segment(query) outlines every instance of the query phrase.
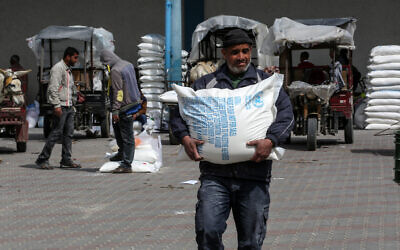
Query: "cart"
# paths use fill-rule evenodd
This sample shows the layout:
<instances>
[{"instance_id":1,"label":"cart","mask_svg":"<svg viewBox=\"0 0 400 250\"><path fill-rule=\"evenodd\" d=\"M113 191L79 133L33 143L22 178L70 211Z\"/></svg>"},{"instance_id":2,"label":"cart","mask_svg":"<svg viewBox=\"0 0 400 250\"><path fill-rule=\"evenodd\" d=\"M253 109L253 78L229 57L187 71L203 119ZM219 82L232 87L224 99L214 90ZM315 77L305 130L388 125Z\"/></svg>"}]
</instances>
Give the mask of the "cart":
<instances>
[{"instance_id":1,"label":"cart","mask_svg":"<svg viewBox=\"0 0 400 250\"><path fill-rule=\"evenodd\" d=\"M69 46L78 49L79 53L79 62L72 68L72 72L78 91L78 101L75 106L76 110L74 125L76 130L86 131L89 134L95 126L100 127L102 137L109 137L110 133L110 101L108 95L108 73L106 69L100 61L100 53L104 49L114 50L113 34L102 28L97 28L82 26L50 26L40 31L37 35L28 39L28 45L32 50L37 60L38 68L38 74L39 92L38 97L40 105L40 115L44 116L43 132L45 137L49 136L52 126L52 117L53 107L47 101L47 90L50 78L50 70L53 65L62 59L65 48Z\"/></svg>"},{"instance_id":2,"label":"cart","mask_svg":"<svg viewBox=\"0 0 400 250\"><path fill-rule=\"evenodd\" d=\"M25 94L23 88L21 88L21 82L20 77L31 71L24 71L12 72L11 69L6 70L0 70L0 137L15 138L17 150L17 152L25 152L27 148L28 134L28 122L26 119L26 113Z\"/></svg>"},{"instance_id":3,"label":"cart","mask_svg":"<svg viewBox=\"0 0 400 250\"><path fill-rule=\"evenodd\" d=\"M295 120L294 135L307 136L307 149L312 151L317 149L317 137L319 133L326 135L336 135L340 129L344 130L345 143L353 143L353 122L352 118L353 108L353 83L351 67L352 61L352 52L355 48L353 38L356 19L352 18L293 20L286 18L275 19L274 24L271 28L271 32L264 42L262 51L269 54L279 55L279 69L285 76L284 85L291 98ZM326 65L318 65L303 67L295 67L293 55L295 51L319 51L320 59L326 58L326 62L332 61ZM349 58L349 65L342 65L342 71L335 74L336 60L329 59L329 53L332 58L337 58L338 48L347 50ZM343 86L338 85L342 78L344 82Z\"/></svg>"}]
</instances>

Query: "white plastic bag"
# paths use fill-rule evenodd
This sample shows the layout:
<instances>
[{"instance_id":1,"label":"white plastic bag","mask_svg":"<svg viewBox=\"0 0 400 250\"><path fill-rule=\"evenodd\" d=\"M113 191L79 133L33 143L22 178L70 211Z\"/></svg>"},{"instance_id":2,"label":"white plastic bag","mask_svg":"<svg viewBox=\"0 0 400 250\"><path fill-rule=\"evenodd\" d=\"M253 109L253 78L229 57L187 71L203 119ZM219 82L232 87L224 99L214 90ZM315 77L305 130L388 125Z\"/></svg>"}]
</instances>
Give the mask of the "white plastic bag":
<instances>
[{"instance_id":1,"label":"white plastic bag","mask_svg":"<svg viewBox=\"0 0 400 250\"><path fill-rule=\"evenodd\" d=\"M400 120L400 113L398 112L365 112L368 118L376 118L385 119Z\"/></svg>"},{"instance_id":2,"label":"white plastic bag","mask_svg":"<svg viewBox=\"0 0 400 250\"><path fill-rule=\"evenodd\" d=\"M164 64L155 62L148 62L150 63L145 63L139 64L138 68L142 70L147 69L157 69L164 70Z\"/></svg>"},{"instance_id":3,"label":"white plastic bag","mask_svg":"<svg viewBox=\"0 0 400 250\"><path fill-rule=\"evenodd\" d=\"M162 57L141 57L138 59L138 63L140 64L145 63L153 63L157 62L159 63L163 63L164 61Z\"/></svg>"},{"instance_id":4,"label":"white plastic bag","mask_svg":"<svg viewBox=\"0 0 400 250\"><path fill-rule=\"evenodd\" d=\"M382 98L391 99L396 99L400 98L400 91L384 90L382 91L377 91L369 93L367 93L367 97L371 98L372 99L384 99Z\"/></svg>"},{"instance_id":5,"label":"white plastic bag","mask_svg":"<svg viewBox=\"0 0 400 250\"><path fill-rule=\"evenodd\" d=\"M178 103L178 98L177 93L173 90L169 91L168 91L164 93L159 96L161 101L163 102L174 103Z\"/></svg>"},{"instance_id":6,"label":"white plastic bag","mask_svg":"<svg viewBox=\"0 0 400 250\"><path fill-rule=\"evenodd\" d=\"M165 37L159 34L147 34L141 37L141 38L143 42L148 43L156 44L162 46L164 46L165 42Z\"/></svg>"},{"instance_id":7,"label":"white plastic bag","mask_svg":"<svg viewBox=\"0 0 400 250\"><path fill-rule=\"evenodd\" d=\"M365 111L372 112L400 112L400 106L396 105L379 105L375 106L369 106L365 108Z\"/></svg>"},{"instance_id":8,"label":"white plastic bag","mask_svg":"<svg viewBox=\"0 0 400 250\"><path fill-rule=\"evenodd\" d=\"M149 50L139 50L138 52L139 56L144 57L158 57L163 58L164 56L164 54L160 52Z\"/></svg>"},{"instance_id":9,"label":"white plastic bag","mask_svg":"<svg viewBox=\"0 0 400 250\"><path fill-rule=\"evenodd\" d=\"M150 50L159 52L163 52L164 50L162 46L152 43L139 43L141 44L137 45L139 49L144 50Z\"/></svg>"},{"instance_id":10,"label":"white plastic bag","mask_svg":"<svg viewBox=\"0 0 400 250\"><path fill-rule=\"evenodd\" d=\"M160 100L160 96L157 94L144 94L145 98L146 96L147 101L155 101L159 102Z\"/></svg>"},{"instance_id":11,"label":"white plastic bag","mask_svg":"<svg viewBox=\"0 0 400 250\"><path fill-rule=\"evenodd\" d=\"M142 82L159 82L164 81L164 77L162 76L142 76L138 79Z\"/></svg>"},{"instance_id":12,"label":"white plastic bag","mask_svg":"<svg viewBox=\"0 0 400 250\"><path fill-rule=\"evenodd\" d=\"M369 79L368 83L371 85L376 86L385 86L400 85L400 78L371 78L373 79Z\"/></svg>"},{"instance_id":13,"label":"white plastic bag","mask_svg":"<svg viewBox=\"0 0 400 250\"><path fill-rule=\"evenodd\" d=\"M158 76L156 75L163 76L164 76L165 73L164 70L154 69L147 69L145 70L139 70L140 75L153 76Z\"/></svg>"},{"instance_id":14,"label":"white plastic bag","mask_svg":"<svg viewBox=\"0 0 400 250\"><path fill-rule=\"evenodd\" d=\"M371 78L399 78L400 76L400 70L376 70L368 73L367 76Z\"/></svg>"},{"instance_id":15,"label":"white plastic bag","mask_svg":"<svg viewBox=\"0 0 400 250\"><path fill-rule=\"evenodd\" d=\"M380 124L368 124L366 127L367 130L377 130L392 129L392 130L396 129L396 130L400 128L400 125L396 125Z\"/></svg>"},{"instance_id":16,"label":"white plastic bag","mask_svg":"<svg viewBox=\"0 0 400 250\"><path fill-rule=\"evenodd\" d=\"M400 70L400 63L387 63L383 64L374 64L367 66L368 70L372 71L373 70Z\"/></svg>"},{"instance_id":17,"label":"white plastic bag","mask_svg":"<svg viewBox=\"0 0 400 250\"><path fill-rule=\"evenodd\" d=\"M140 86L142 88L158 88L163 89L165 88L165 84L161 82L147 82L145 83L141 83Z\"/></svg>"},{"instance_id":18,"label":"white plastic bag","mask_svg":"<svg viewBox=\"0 0 400 250\"><path fill-rule=\"evenodd\" d=\"M373 64L393 63L397 63L400 62L400 55L385 55L381 56L372 56L374 57L370 58L370 62Z\"/></svg>"},{"instance_id":19,"label":"white plastic bag","mask_svg":"<svg viewBox=\"0 0 400 250\"><path fill-rule=\"evenodd\" d=\"M178 95L180 114L187 124L192 137L197 139L204 140L204 144L198 147L200 155L207 161L219 164L226 164L250 160L256 149L245 145L250 141L265 138L266 132L271 123L275 120L277 111L275 105L277 99L283 82L283 75L279 74L274 75L256 84L234 90L213 88L211 89L203 89L196 91L190 88L176 85L172 86ZM270 154L269 159L280 159L281 153L275 147Z\"/></svg>"},{"instance_id":20,"label":"white plastic bag","mask_svg":"<svg viewBox=\"0 0 400 250\"><path fill-rule=\"evenodd\" d=\"M400 46L396 45L385 45L381 46L377 46L372 49L370 54L372 55L370 56L377 56L392 55L396 55L400 54Z\"/></svg>"},{"instance_id":21,"label":"white plastic bag","mask_svg":"<svg viewBox=\"0 0 400 250\"><path fill-rule=\"evenodd\" d=\"M141 90L143 94L158 94L158 95L164 92L164 89L156 88L142 88Z\"/></svg>"},{"instance_id":22,"label":"white plastic bag","mask_svg":"<svg viewBox=\"0 0 400 250\"><path fill-rule=\"evenodd\" d=\"M400 99L369 99L368 101L368 105L400 105Z\"/></svg>"}]
</instances>

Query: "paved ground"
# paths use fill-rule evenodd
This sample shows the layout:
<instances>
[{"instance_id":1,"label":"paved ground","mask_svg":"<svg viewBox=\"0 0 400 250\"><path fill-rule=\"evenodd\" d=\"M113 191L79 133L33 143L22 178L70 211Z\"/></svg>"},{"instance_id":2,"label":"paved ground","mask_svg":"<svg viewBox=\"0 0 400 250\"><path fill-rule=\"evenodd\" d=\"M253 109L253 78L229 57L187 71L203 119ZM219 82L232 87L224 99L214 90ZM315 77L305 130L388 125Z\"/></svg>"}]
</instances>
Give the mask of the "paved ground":
<instances>
[{"instance_id":1,"label":"paved ground","mask_svg":"<svg viewBox=\"0 0 400 250\"><path fill-rule=\"evenodd\" d=\"M87 139L77 135L73 145L73 154L85 167L80 170L62 170L57 168L51 171L39 170L32 164L44 144L40 129L31 129L27 153L16 153L14 141L0 138L0 249L196 249L194 233L194 209L198 185L184 185L182 181L197 179L199 173L194 163L175 162L177 146L164 145L164 167L156 174L133 174L123 175L101 174L96 170L105 162L104 155L109 149L107 139ZM271 188L271 206L267 237L264 243L264 249L400 249L400 186L393 182L393 159L394 151L393 136L377 137L370 131L356 131L354 145L343 144L343 138L337 142L333 137L323 137L319 142L319 149L314 152L305 151L305 138L295 138L283 161L274 164ZM230 217L224 240L227 249L234 249L237 245L233 221ZM60 159L60 145L56 145L51 162L56 167Z\"/></svg>"}]
</instances>

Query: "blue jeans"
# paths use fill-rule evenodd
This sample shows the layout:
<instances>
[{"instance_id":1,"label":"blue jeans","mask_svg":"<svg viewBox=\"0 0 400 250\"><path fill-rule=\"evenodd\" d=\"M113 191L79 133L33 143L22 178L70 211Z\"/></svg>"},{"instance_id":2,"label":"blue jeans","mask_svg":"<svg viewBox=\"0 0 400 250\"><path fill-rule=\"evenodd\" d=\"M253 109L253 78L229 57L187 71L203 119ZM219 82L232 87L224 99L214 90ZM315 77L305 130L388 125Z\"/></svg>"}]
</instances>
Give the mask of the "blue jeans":
<instances>
[{"instance_id":1,"label":"blue jeans","mask_svg":"<svg viewBox=\"0 0 400 250\"><path fill-rule=\"evenodd\" d=\"M225 231L227 226L226 222L232 209L234 220L236 225L238 241L238 249L261 249L266 233L266 222L268 218L269 205L270 201L269 192L269 183L260 181L229 178L205 175L200 178L201 185L198 191L198 201L196 207L195 225L196 231L196 240L198 245L198 249L224 249L222 241L222 235Z\"/></svg>"},{"instance_id":2,"label":"blue jeans","mask_svg":"<svg viewBox=\"0 0 400 250\"><path fill-rule=\"evenodd\" d=\"M133 130L133 119L132 115L125 115L123 114L119 116L119 122L113 124L114 134L119 148L117 153L122 156L121 167L131 168L131 164L134 158L135 144Z\"/></svg>"}]
</instances>

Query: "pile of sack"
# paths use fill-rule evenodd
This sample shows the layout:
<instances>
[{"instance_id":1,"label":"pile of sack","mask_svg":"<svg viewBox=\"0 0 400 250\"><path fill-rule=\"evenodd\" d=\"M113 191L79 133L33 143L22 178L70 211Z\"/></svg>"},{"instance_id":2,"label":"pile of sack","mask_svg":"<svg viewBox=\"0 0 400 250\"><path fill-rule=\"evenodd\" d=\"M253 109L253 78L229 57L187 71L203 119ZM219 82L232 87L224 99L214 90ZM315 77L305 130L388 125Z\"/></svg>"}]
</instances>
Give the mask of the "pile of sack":
<instances>
[{"instance_id":1,"label":"pile of sack","mask_svg":"<svg viewBox=\"0 0 400 250\"><path fill-rule=\"evenodd\" d=\"M165 39L162 35L156 34L148 34L141 37L142 42L138 46L139 50L138 51L139 59L138 57L139 79L140 88L142 92L147 99L147 115L159 126L160 122L162 103L160 102L159 95L164 93L166 85L165 84L164 55Z\"/></svg>"},{"instance_id":2,"label":"pile of sack","mask_svg":"<svg viewBox=\"0 0 400 250\"><path fill-rule=\"evenodd\" d=\"M368 98L367 107L365 108L366 120L367 124L366 129L400 129L400 46L394 45L389 45L387 46L380 46L374 47L371 51L370 65L368 67L368 82L367 86L368 90L367 96Z\"/></svg>"},{"instance_id":3,"label":"pile of sack","mask_svg":"<svg viewBox=\"0 0 400 250\"><path fill-rule=\"evenodd\" d=\"M160 136L156 137L151 136L145 131L135 137L135 148L134 159L131 165L133 172L148 172L153 173L159 171L162 165L162 147L161 140ZM120 166L120 162L105 162L99 170L100 172L107 173L111 172ZM110 158L117 154L118 148L115 140L110 143L110 147L113 153L106 153L106 158Z\"/></svg>"}]
</instances>

